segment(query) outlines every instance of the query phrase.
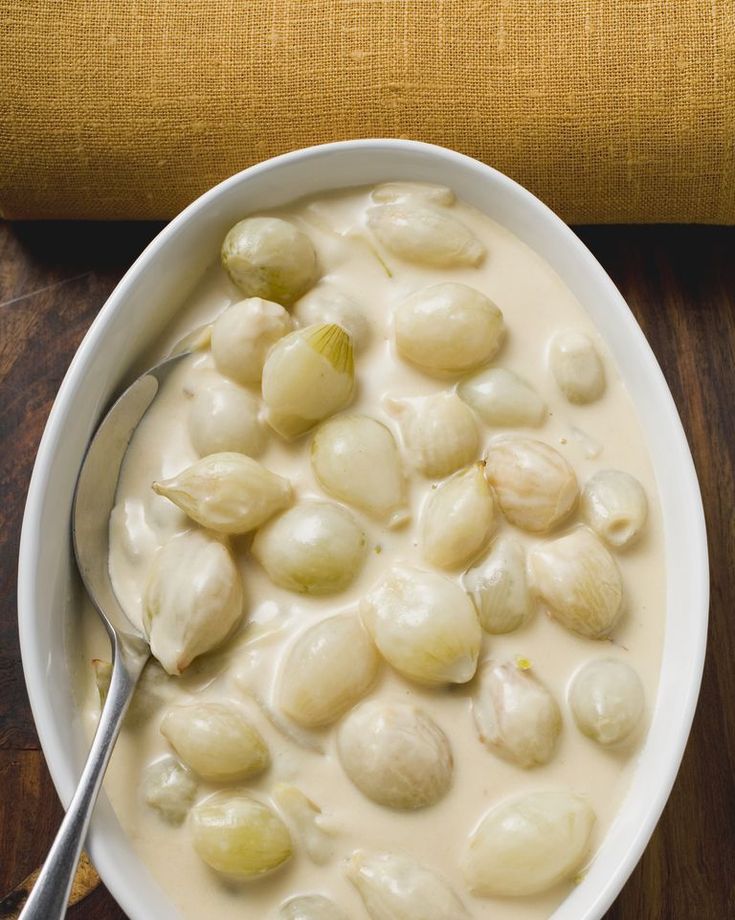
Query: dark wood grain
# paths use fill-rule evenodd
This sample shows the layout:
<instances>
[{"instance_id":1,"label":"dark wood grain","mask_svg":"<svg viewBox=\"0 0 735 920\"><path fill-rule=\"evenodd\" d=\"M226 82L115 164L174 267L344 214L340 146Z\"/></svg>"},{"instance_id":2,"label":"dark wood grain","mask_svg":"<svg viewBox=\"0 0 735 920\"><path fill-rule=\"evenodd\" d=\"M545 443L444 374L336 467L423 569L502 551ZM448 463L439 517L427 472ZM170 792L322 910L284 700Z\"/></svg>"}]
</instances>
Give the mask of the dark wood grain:
<instances>
[{"instance_id":1,"label":"dark wood grain","mask_svg":"<svg viewBox=\"0 0 735 920\"><path fill-rule=\"evenodd\" d=\"M711 625L702 693L691 737L673 793L647 851L608 916L608 920L717 920L735 915L735 228L655 227L582 228L577 231L611 275L636 314L660 362L681 413L699 473L707 517L712 578ZM125 269L160 227L150 224L0 224L0 597L0 896L14 887L42 861L61 814L39 747L25 694L17 640L15 586L18 539L26 489L38 441L59 382L85 330ZM124 916L102 886L69 912L77 920L119 920Z\"/></svg>"},{"instance_id":2,"label":"dark wood grain","mask_svg":"<svg viewBox=\"0 0 735 920\"><path fill-rule=\"evenodd\" d=\"M40 865L27 876L10 892L0 897L0 920L18 920L37 882L41 872ZM101 886L101 880L86 851L82 851L76 871L67 905L71 907L86 898Z\"/></svg>"}]
</instances>

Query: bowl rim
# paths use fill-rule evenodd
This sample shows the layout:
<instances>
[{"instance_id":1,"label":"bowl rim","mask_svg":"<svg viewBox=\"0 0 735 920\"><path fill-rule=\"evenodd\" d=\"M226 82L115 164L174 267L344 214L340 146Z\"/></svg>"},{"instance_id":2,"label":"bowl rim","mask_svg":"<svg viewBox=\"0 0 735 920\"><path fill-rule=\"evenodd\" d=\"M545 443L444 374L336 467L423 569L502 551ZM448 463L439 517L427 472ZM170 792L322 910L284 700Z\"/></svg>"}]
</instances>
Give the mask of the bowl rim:
<instances>
[{"instance_id":1,"label":"bowl rim","mask_svg":"<svg viewBox=\"0 0 735 920\"><path fill-rule=\"evenodd\" d=\"M573 231L544 203L518 183L484 163L445 147L410 140L370 138L316 145L286 153L255 164L218 183L193 201L159 232L127 270L101 308L76 351L56 395L39 444L28 490L21 532L18 569L18 620L21 655L28 697L43 753L58 794L66 808L74 790L74 783L64 766L67 758L51 725L53 719L45 673L33 628L36 605L35 563L41 539L40 527L49 474L76 391L82 386L89 364L120 305L126 300L140 273L171 243L189 219L250 178L297 162L360 149L378 151L401 150L452 161L474 169L504 187L543 218L564 247L570 247L597 276L608 297L624 309L643 350L647 353L648 370L657 380L657 398L667 417L666 425L679 443L683 479L681 485L692 517L688 522L692 552L693 594L698 600L694 630L689 648L690 679L677 716L678 732L671 733L669 767L650 794L647 807L629 841L628 853L595 896L591 896L584 917L601 917L622 889L642 855L670 795L689 735L700 690L707 636L709 596L709 570L705 520L698 480L687 440L673 397L657 360L628 305L600 263ZM101 877L121 907L132 917L140 917L139 904L123 882L111 853L107 852L92 820L87 844Z\"/></svg>"}]
</instances>

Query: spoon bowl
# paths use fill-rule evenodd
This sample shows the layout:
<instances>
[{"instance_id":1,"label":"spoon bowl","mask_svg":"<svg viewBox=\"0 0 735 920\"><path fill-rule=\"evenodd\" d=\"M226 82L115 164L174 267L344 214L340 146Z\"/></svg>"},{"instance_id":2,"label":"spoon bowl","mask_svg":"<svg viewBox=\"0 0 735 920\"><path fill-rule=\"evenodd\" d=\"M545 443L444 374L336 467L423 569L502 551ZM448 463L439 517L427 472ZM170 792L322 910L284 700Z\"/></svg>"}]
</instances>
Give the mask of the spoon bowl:
<instances>
[{"instance_id":1,"label":"spoon bowl","mask_svg":"<svg viewBox=\"0 0 735 920\"><path fill-rule=\"evenodd\" d=\"M164 360L137 378L115 401L98 427L86 452L77 482L72 511L72 534L75 557L83 583L114 644L116 635L147 642L125 614L114 592L108 568L110 516L113 510L120 473L131 438L169 374L188 353L184 352Z\"/></svg>"},{"instance_id":2,"label":"spoon bowl","mask_svg":"<svg viewBox=\"0 0 735 920\"><path fill-rule=\"evenodd\" d=\"M20 916L21 920L57 920L65 915L69 894L93 810L116 739L139 678L151 654L148 640L128 619L114 592L108 566L110 516L113 510L119 477L132 436L170 373L188 353L182 352L161 362L136 379L115 401L96 430L85 455L77 481L72 510L72 538L77 565L86 590L110 637L113 665L110 685L89 754L75 793L40 874Z\"/></svg>"}]
</instances>

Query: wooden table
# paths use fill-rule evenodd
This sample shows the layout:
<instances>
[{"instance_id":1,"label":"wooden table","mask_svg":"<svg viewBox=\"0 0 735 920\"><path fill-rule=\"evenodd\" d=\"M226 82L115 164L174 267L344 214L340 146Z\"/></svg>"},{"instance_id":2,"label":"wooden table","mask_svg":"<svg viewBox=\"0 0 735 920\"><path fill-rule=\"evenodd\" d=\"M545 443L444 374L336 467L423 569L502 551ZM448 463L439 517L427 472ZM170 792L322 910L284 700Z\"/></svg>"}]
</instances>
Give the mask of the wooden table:
<instances>
[{"instance_id":1,"label":"wooden table","mask_svg":"<svg viewBox=\"0 0 735 920\"><path fill-rule=\"evenodd\" d=\"M578 232L613 278L634 311L659 360L683 418L700 478L708 524L712 579L711 626L702 693L692 734L674 791L647 851L608 916L609 920L723 920L735 913L735 228L655 227L580 228ZM25 495L37 445L56 390L86 329L124 271L160 226L152 224L0 224L0 571L2 598L0 613L0 895L13 888L42 861L62 814L40 751L25 692L17 639L15 590L18 543ZM69 911L73 920L107 920L124 916L102 886Z\"/></svg>"}]
</instances>

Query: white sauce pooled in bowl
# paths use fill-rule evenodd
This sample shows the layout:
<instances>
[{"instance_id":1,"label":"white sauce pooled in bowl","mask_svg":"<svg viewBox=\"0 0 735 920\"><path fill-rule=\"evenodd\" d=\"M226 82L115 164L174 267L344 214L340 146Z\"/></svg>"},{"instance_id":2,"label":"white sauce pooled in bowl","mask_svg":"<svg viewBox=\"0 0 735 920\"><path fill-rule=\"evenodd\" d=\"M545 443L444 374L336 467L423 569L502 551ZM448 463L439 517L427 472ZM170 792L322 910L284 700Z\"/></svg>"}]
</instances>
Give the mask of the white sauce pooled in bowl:
<instances>
[{"instance_id":1,"label":"white sauce pooled in bowl","mask_svg":"<svg viewBox=\"0 0 735 920\"><path fill-rule=\"evenodd\" d=\"M140 857L185 917L275 918L284 902L297 895L327 896L349 918L397 916L406 898L406 917L544 918L562 901L610 827L629 783L655 692L664 630L664 548L655 485L638 421L605 346L580 305L545 262L502 227L440 189L379 189L325 195L272 213L307 234L318 256L313 285L286 315L258 307L256 319L277 344L288 330L338 322L353 338L355 391L343 415L364 414L381 424L362 435L378 459L392 436L399 448L400 476L390 480L389 460L367 462L342 429L322 424L287 442L268 425L259 384L238 384L220 374L206 334L169 380L136 433L123 470L111 527L110 569L117 594L133 622L141 624L153 560L168 541L201 527L151 484L172 479L200 460L203 444L229 452L248 451L264 468L291 482L294 509L311 502L335 504L351 519L318 571L298 569L308 594L273 583L292 558L291 537L313 525L313 514L277 529L288 500L282 490L251 551L252 535L217 535L170 556L203 562L198 581L184 566L169 594L180 617L232 609L239 596L220 571L221 544L229 546L242 583L245 617L230 639L171 678L156 664L148 668L112 759L105 788ZM248 794L275 817L269 844L275 868L262 876L239 881L208 866L194 845L205 815L198 804L213 795ZM612 746L581 733L566 698L573 676L596 658L622 660L637 673L647 706L633 730ZM245 297L218 263L207 273L160 345L159 355ZM517 868L498 828L506 808L523 795L525 817L567 812L567 836L555 824L520 848L535 865ZM624 698L632 678L619 691L609 679L579 684L596 688L583 707L603 738L609 720L626 727L639 716L640 700ZM207 724L180 740L181 706L205 703L228 707L226 742ZM637 489L594 492L595 504L575 498L590 478L602 470L622 470L640 483L647 499L647 516ZM100 626L89 611L83 625L87 659L109 654ZM344 588L323 594L322 573L340 561L356 573ZM483 590L483 577L496 587L479 613L485 626L512 631L486 633L467 594ZM313 269L293 264L277 282L305 287ZM91 729L100 710L90 668L84 707ZM498 588L499 558L516 560L513 590ZM527 613L510 610L525 574L534 597ZM373 889L393 873L399 879L379 913ZM603 543L610 531L638 536L628 547ZM344 617L327 636L312 627L338 614ZM207 753L206 769L190 749L198 737ZM327 674L322 663L341 655L348 663ZM481 305L488 298L502 313L504 327ZM478 291L471 302L458 298L456 284ZM337 443L348 451L346 464L327 453ZM231 780L230 762L246 762L252 764ZM244 733L230 724L233 711L250 726ZM414 409L429 406L429 421L416 422ZM594 622L570 631L589 608ZM341 377L327 391L339 403ZM563 332L570 347L549 349ZM416 292L441 285L425 302ZM230 369L233 349L219 339ZM213 514L210 494L198 513ZM352 469L358 498L349 502ZM286 386L285 370L272 386Z\"/></svg>"}]
</instances>

